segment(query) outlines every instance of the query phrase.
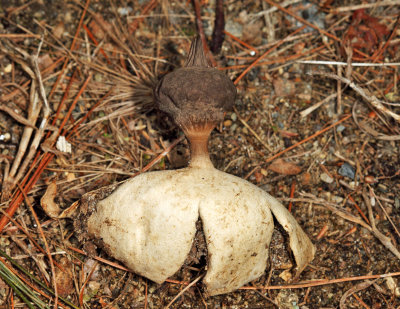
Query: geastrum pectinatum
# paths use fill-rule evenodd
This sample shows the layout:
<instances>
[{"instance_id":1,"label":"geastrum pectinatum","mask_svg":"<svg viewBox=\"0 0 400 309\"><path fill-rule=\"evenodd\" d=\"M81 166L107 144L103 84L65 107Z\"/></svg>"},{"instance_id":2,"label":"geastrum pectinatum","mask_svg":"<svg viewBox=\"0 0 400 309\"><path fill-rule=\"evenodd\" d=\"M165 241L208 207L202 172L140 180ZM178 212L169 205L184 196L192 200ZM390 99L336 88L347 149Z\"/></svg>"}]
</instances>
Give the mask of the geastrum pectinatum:
<instances>
[{"instance_id":1,"label":"geastrum pectinatum","mask_svg":"<svg viewBox=\"0 0 400 309\"><path fill-rule=\"evenodd\" d=\"M87 229L85 237L100 239L103 246L110 255L121 261L132 271L160 284L180 269L191 249L196 232L196 222L201 219L207 250L207 271L203 281L209 295L228 293L261 276L265 271L274 224L272 213L288 234L290 246L297 264L298 274L313 258L315 250L310 240L293 217L281 203L258 187L240 178L215 169L209 157L207 144L210 133L217 124L223 120L224 112L232 107L236 94L235 86L224 74L209 65L203 51L201 40L197 38L193 41L185 66L163 77L159 82L154 92L155 99L159 109L169 114L182 129L190 142L191 159L188 167L184 169L148 172L127 181L105 198L95 203L86 198L85 202L81 202L81 214L76 224Z\"/></svg>"}]
</instances>

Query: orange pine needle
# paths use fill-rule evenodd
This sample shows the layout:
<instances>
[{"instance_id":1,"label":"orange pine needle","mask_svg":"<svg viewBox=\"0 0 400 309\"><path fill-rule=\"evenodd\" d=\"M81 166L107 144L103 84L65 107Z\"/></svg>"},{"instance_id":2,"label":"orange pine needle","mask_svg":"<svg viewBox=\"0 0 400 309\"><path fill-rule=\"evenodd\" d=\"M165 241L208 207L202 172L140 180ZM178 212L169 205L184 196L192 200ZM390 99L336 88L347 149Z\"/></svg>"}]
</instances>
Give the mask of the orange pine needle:
<instances>
[{"instance_id":1,"label":"orange pine needle","mask_svg":"<svg viewBox=\"0 0 400 309\"><path fill-rule=\"evenodd\" d=\"M59 134L62 131L67 121L69 120L70 116L81 96L85 90L88 84L91 79L93 73L91 71L88 76L84 83L70 107L61 124L59 130ZM62 135L65 135L66 131L65 129Z\"/></svg>"},{"instance_id":2,"label":"orange pine needle","mask_svg":"<svg viewBox=\"0 0 400 309\"><path fill-rule=\"evenodd\" d=\"M324 237L326 233L328 230L328 226L329 225L325 224L318 234L316 238L318 240L319 240Z\"/></svg>"},{"instance_id":3,"label":"orange pine needle","mask_svg":"<svg viewBox=\"0 0 400 309\"><path fill-rule=\"evenodd\" d=\"M241 290L269 290L288 289L292 289L312 287L339 283L355 281L364 280L383 278L389 277L400 276L400 272L394 272L394 273L371 275L358 276L334 279L328 279L314 280L310 282L306 282L295 284L284 285L264 286L246 286L239 289Z\"/></svg>"},{"instance_id":4,"label":"orange pine needle","mask_svg":"<svg viewBox=\"0 0 400 309\"><path fill-rule=\"evenodd\" d=\"M91 269L80 290L79 297L79 303L81 307L83 307L83 303L84 291L86 286L94 272L98 264L97 261L96 261Z\"/></svg>"},{"instance_id":5,"label":"orange pine needle","mask_svg":"<svg viewBox=\"0 0 400 309\"><path fill-rule=\"evenodd\" d=\"M341 42L341 39L338 38L332 34L318 27L302 18L289 10L281 6L277 3L276 3L271 0L264 0L272 6L274 6L278 8L278 9L294 18L303 24L308 26L318 31L322 34L326 35L326 36L339 42Z\"/></svg>"},{"instance_id":6,"label":"orange pine needle","mask_svg":"<svg viewBox=\"0 0 400 309\"><path fill-rule=\"evenodd\" d=\"M98 44L98 43L92 32L90 30L86 25L83 25L83 27L87 33L90 39L91 39L97 48ZM99 51L105 58L108 64L109 63L110 65L110 61L107 55L103 49L103 48L100 47Z\"/></svg>"},{"instance_id":7,"label":"orange pine needle","mask_svg":"<svg viewBox=\"0 0 400 309\"><path fill-rule=\"evenodd\" d=\"M296 184L295 180L293 180L291 185L290 198L293 198L294 197L295 187L296 189ZM288 206L288 211L291 212L293 202L291 200Z\"/></svg>"},{"instance_id":8,"label":"orange pine needle","mask_svg":"<svg viewBox=\"0 0 400 309\"><path fill-rule=\"evenodd\" d=\"M157 1L155 0L150 0L152 1L148 2L141 12L140 16L141 15L143 16L145 15L155 8L157 5ZM129 27L129 32L132 33L136 30L140 22L144 20L144 16L133 21Z\"/></svg>"},{"instance_id":9,"label":"orange pine needle","mask_svg":"<svg viewBox=\"0 0 400 309\"><path fill-rule=\"evenodd\" d=\"M291 150L308 141L324 133L334 127L345 121L351 117L351 114L348 114L340 120L319 131L312 135L293 145L274 155L270 157L266 160L266 163L270 162L283 154Z\"/></svg>"},{"instance_id":10,"label":"orange pine needle","mask_svg":"<svg viewBox=\"0 0 400 309\"><path fill-rule=\"evenodd\" d=\"M130 271L130 270L123 266L113 262L107 260L97 256L92 258L94 259L105 264L109 265L113 267L122 270L131 272ZM68 246L68 250L69 249L78 253L86 256L87 254L82 250L75 248L71 246Z\"/></svg>"},{"instance_id":11,"label":"orange pine needle","mask_svg":"<svg viewBox=\"0 0 400 309\"><path fill-rule=\"evenodd\" d=\"M15 269L11 266L7 264L5 260L1 257L0 258L0 262L4 264L10 271L26 284L33 290L35 291L44 297L48 299L51 299L51 295L50 297L47 293L45 293L40 289L39 289L34 285L32 284L30 280L27 279L23 276L18 273L16 269ZM59 306L63 308L67 309L70 307L66 307L63 303L59 302L58 305Z\"/></svg>"},{"instance_id":12,"label":"orange pine needle","mask_svg":"<svg viewBox=\"0 0 400 309\"><path fill-rule=\"evenodd\" d=\"M364 308L369 309L371 308L359 297L359 295L358 297L356 293L353 293L352 295Z\"/></svg>"},{"instance_id":13,"label":"orange pine needle","mask_svg":"<svg viewBox=\"0 0 400 309\"><path fill-rule=\"evenodd\" d=\"M75 45L85 17L91 0L87 0L80 20L71 45L70 49L72 52L75 48ZM48 96L48 101L50 101L52 97L55 92L63 74L59 74ZM66 68L69 62L69 58L68 57L65 61L61 70L63 72Z\"/></svg>"},{"instance_id":14,"label":"orange pine needle","mask_svg":"<svg viewBox=\"0 0 400 309\"><path fill-rule=\"evenodd\" d=\"M334 35L326 31L307 21L289 10L272 1L273 0L263 0L265 1L271 5L276 7L283 12L289 15L295 19L303 24L308 26L314 29L328 37L338 42L339 42L343 41ZM354 49L354 51L362 55L367 58L369 56L356 49Z\"/></svg>"},{"instance_id":15,"label":"orange pine needle","mask_svg":"<svg viewBox=\"0 0 400 309\"><path fill-rule=\"evenodd\" d=\"M39 179L40 176L43 171L51 161L55 154L49 153L45 153L37 168L34 173L31 177L26 185L25 184L28 178L28 174L21 185L22 191L28 193ZM18 191L14 196L6 212L8 216L3 215L0 221L0 231L2 231L7 223L10 222L8 218L13 216L16 211L23 200L23 195L21 191ZM86 88L91 78L92 75L91 72L89 76L82 87L78 93L68 112L59 128L59 132L61 132L68 119L72 112L80 97ZM34 161L35 163L40 154L40 152L38 152L35 157ZM32 171L30 169L29 173ZM34 166L34 164L31 165Z\"/></svg>"},{"instance_id":16,"label":"orange pine needle","mask_svg":"<svg viewBox=\"0 0 400 309\"><path fill-rule=\"evenodd\" d=\"M235 86L253 67L255 67L257 63L261 61L262 59L273 51L285 42L285 39L282 39L275 45L269 49L262 55L258 58L242 72L234 82ZM304 26L296 30L287 36L286 38L294 35L301 31L306 27Z\"/></svg>"},{"instance_id":17,"label":"orange pine needle","mask_svg":"<svg viewBox=\"0 0 400 309\"><path fill-rule=\"evenodd\" d=\"M241 40L232 34L225 30L223 32L228 36L242 45L247 48L255 52L256 53L258 53L258 50L252 46Z\"/></svg>"},{"instance_id":18,"label":"orange pine needle","mask_svg":"<svg viewBox=\"0 0 400 309\"><path fill-rule=\"evenodd\" d=\"M354 206L360 214L365 221L369 224L370 224L369 220L367 218L360 208L354 200L350 194L348 196L349 200L353 202Z\"/></svg>"}]
</instances>

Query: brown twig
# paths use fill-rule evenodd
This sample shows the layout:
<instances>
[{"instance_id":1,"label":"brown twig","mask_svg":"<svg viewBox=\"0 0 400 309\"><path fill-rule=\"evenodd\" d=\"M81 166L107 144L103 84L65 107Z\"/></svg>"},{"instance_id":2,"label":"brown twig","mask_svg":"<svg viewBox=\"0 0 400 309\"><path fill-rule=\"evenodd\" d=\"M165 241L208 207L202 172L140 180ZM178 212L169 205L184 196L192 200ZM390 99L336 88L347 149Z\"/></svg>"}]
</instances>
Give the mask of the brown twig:
<instances>
[{"instance_id":1,"label":"brown twig","mask_svg":"<svg viewBox=\"0 0 400 309\"><path fill-rule=\"evenodd\" d=\"M34 38L39 39L40 37L40 35L32 34L13 34L1 33L0 36L0 38L13 39L30 38Z\"/></svg>"},{"instance_id":2,"label":"brown twig","mask_svg":"<svg viewBox=\"0 0 400 309\"><path fill-rule=\"evenodd\" d=\"M216 0L215 9L215 16L214 29L212 34L211 47L211 51L218 54L220 52L224 39L224 33L225 33L224 29L225 25L224 12L223 0Z\"/></svg>"},{"instance_id":3,"label":"brown twig","mask_svg":"<svg viewBox=\"0 0 400 309\"><path fill-rule=\"evenodd\" d=\"M6 113L10 116L15 120L20 123L30 128L35 129L37 128L35 126L30 121L14 111L13 109L9 107L4 105L0 105L0 111L2 111Z\"/></svg>"},{"instance_id":4,"label":"brown twig","mask_svg":"<svg viewBox=\"0 0 400 309\"><path fill-rule=\"evenodd\" d=\"M383 0L383 1L367 3L363 3L358 5L354 5L346 6L335 8L330 10L332 14L336 14L345 12L358 10L361 9L376 8L382 6L400 5L399 4L400 2L397 0Z\"/></svg>"}]
</instances>

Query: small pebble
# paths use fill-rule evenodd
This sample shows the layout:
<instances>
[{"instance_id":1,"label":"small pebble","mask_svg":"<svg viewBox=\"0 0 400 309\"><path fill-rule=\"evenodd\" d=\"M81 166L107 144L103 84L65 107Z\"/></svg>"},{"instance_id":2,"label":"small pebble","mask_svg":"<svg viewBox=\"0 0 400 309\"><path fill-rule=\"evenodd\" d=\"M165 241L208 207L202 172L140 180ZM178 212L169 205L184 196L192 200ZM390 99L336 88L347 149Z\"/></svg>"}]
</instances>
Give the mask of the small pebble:
<instances>
[{"instance_id":1,"label":"small pebble","mask_svg":"<svg viewBox=\"0 0 400 309\"><path fill-rule=\"evenodd\" d=\"M237 37L241 37L242 35L243 27L240 23L229 20L228 20L225 25L225 30Z\"/></svg>"},{"instance_id":2,"label":"small pebble","mask_svg":"<svg viewBox=\"0 0 400 309\"><path fill-rule=\"evenodd\" d=\"M234 113L232 113L231 116L231 120L235 122L237 119L237 115Z\"/></svg>"},{"instance_id":3,"label":"small pebble","mask_svg":"<svg viewBox=\"0 0 400 309\"><path fill-rule=\"evenodd\" d=\"M118 12L121 16L125 16L130 14L132 12L132 8L130 7L120 7L119 9L118 7Z\"/></svg>"},{"instance_id":4,"label":"small pebble","mask_svg":"<svg viewBox=\"0 0 400 309\"><path fill-rule=\"evenodd\" d=\"M297 304L299 300L297 295L293 292L286 290L281 290L278 294L275 300L277 303L279 308L284 309L295 309L299 308L295 305L293 304Z\"/></svg>"},{"instance_id":5,"label":"small pebble","mask_svg":"<svg viewBox=\"0 0 400 309\"><path fill-rule=\"evenodd\" d=\"M271 115L271 117L274 119L276 119L281 115L277 112L273 112Z\"/></svg>"},{"instance_id":6,"label":"small pebble","mask_svg":"<svg viewBox=\"0 0 400 309\"><path fill-rule=\"evenodd\" d=\"M7 132L8 133L2 134L0 136L0 141L8 142L11 138L11 134Z\"/></svg>"},{"instance_id":7,"label":"small pebble","mask_svg":"<svg viewBox=\"0 0 400 309\"><path fill-rule=\"evenodd\" d=\"M12 66L13 65L9 64L4 68L4 73L10 73L12 70Z\"/></svg>"},{"instance_id":8,"label":"small pebble","mask_svg":"<svg viewBox=\"0 0 400 309\"><path fill-rule=\"evenodd\" d=\"M342 125L338 125L336 130L337 132L341 132L345 130L346 127Z\"/></svg>"},{"instance_id":9,"label":"small pebble","mask_svg":"<svg viewBox=\"0 0 400 309\"><path fill-rule=\"evenodd\" d=\"M367 175L366 177L365 175L364 181L367 183L372 184L376 182L375 178L373 176Z\"/></svg>"},{"instance_id":10,"label":"small pebble","mask_svg":"<svg viewBox=\"0 0 400 309\"><path fill-rule=\"evenodd\" d=\"M378 189L382 192L387 192L388 190L387 186L386 186L382 184L378 184Z\"/></svg>"},{"instance_id":11,"label":"small pebble","mask_svg":"<svg viewBox=\"0 0 400 309\"><path fill-rule=\"evenodd\" d=\"M101 285L100 282L95 281L91 280L93 281L89 281L89 283L87 285L88 292L90 293L90 297L91 297L95 296L100 288Z\"/></svg>"},{"instance_id":12,"label":"small pebble","mask_svg":"<svg viewBox=\"0 0 400 309\"><path fill-rule=\"evenodd\" d=\"M223 124L225 127L230 127L232 124L232 120L225 120Z\"/></svg>"},{"instance_id":13,"label":"small pebble","mask_svg":"<svg viewBox=\"0 0 400 309\"><path fill-rule=\"evenodd\" d=\"M324 182L329 184L333 182L335 180L327 174L326 173L322 173L320 176L321 180Z\"/></svg>"},{"instance_id":14,"label":"small pebble","mask_svg":"<svg viewBox=\"0 0 400 309\"><path fill-rule=\"evenodd\" d=\"M335 195L332 197L332 201L339 204L339 203L343 202L343 197L342 197Z\"/></svg>"},{"instance_id":15,"label":"small pebble","mask_svg":"<svg viewBox=\"0 0 400 309\"><path fill-rule=\"evenodd\" d=\"M342 176L347 177L351 179L354 179L355 177L355 171L353 167L349 164L345 162L339 169L338 173Z\"/></svg>"},{"instance_id":16,"label":"small pebble","mask_svg":"<svg viewBox=\"0 0 400 309\"><path fill-rule=\"evenodd\" d=\"M268 175L268 171L264 169L261 169L260 172L263 176L267 176Z\"/></svg>"},{"instance_id":17,"label":"small pebble","mask_svg":"<svg viewBox=\"0 0 400 309\"><path fill-rule=\"evenodd\" d=\"M308 186L311 182L311 174L308 172L306 172L302 174L301 178L301 182L304 186Z\"/></svg>"},{"instance_id":18,"label":"small pebble","mask_svg":"<svg viewBox=\"0 0 400 309\"><path fill-rule=\"evenodd\" d=\"M91 162L95 162L100 160L100 158L99 157L95 155L91 155L90 160L91 158Z\"/></svg>"},{"instance_id":19,"label":"small pebble","mask_svg":"<svg viewBox=\"0 0 400 309\"><path fill-rule=\"evenodd\" d=\"M400 295L400 289L396 281L393 277L388 277L386 278L385 279L386 287L397 297L399 297Z\"/></svg>"},{"instance_id":20,"label":"small pebble","mask_svg":"<svg viewBox=\"0 0 400 309\"><path fill-rule=\"evenodd\" d=\"M103 76L100 74L95 74L94 79L96 80L94 81L101 82L103 80Z\"/></svg>"}]
</instances>

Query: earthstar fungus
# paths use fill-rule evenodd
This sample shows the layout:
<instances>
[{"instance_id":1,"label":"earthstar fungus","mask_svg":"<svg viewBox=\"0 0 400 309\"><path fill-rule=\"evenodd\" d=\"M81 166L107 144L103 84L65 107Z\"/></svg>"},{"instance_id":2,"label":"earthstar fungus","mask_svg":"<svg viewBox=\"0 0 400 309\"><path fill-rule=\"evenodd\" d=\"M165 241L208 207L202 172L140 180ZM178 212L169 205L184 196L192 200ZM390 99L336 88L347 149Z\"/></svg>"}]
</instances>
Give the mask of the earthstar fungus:
<instances>
[{"instance_id":1,"label":"earthstar fungus","mask_svg":"<svg viewBox=\"0 0 400 309\"><path fill-rule=\"evenodd\" d=\"M256 186L240 178L215 169L209 157L207 145L209 136L214 127L223 120L224 112L232 108L236 95L235 85L223 74L210 66L204 54L201 41L197 37L193 42L185 66L163 77L153 91L158 108L170 115L183 130L190 142L191 159L188 167L179 170L157 171L145 173L127 181L106 197L95 203L91 196L81 199L81 216L75 224L87 229L81 238L100 239L103 246L110 255L121 261L134 272L161 284L179 270L190 252L196 232L196 222L201 218L207 249L207 272L203 280L209 295L228 293L261 276L265 271L274 224L272 214L288 233L290 246L295 257L298 275L313 258L315 250L310 240L287 209L274 198Z\"/></svg>"}]
</instances>

